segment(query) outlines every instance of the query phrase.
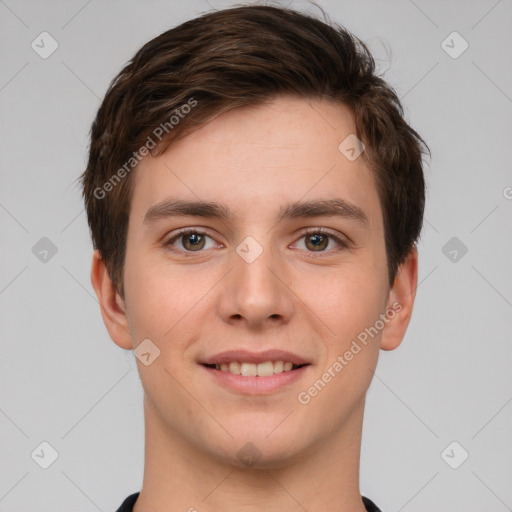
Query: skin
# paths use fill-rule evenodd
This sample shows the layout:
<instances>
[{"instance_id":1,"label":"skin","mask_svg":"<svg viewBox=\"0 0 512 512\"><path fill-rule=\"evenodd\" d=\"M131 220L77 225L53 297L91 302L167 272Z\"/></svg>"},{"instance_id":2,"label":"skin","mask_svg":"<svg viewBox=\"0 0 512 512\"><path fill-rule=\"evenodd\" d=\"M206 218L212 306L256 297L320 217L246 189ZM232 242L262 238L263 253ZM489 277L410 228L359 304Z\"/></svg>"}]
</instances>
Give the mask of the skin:
<instances>
[{"instance_id":1,"label":"skin","mask_svg":"<svg viewBox=\"0 0 512 512\"><path fill-rule=\"evenodd\" d=\"M233 109L172 145L162 156L145 158L134 172L134 192L130 213L124 274L125 299L116 293L99 252L94 252L91 277L109 334L117 345L129 351L148 338L160 349L160 355L149 367L137 362L143 388L146 432L144 482L134 512L208 511L363 511L358 476L364 401L381 350L392 350L400 345L411 317L417 282L417 254L414 248L400 267L393 286L389 287L382 214L374 178L362 157L350 162L337 147L355 128L353 115L346 106L325 100L309 100L279 96L264 106ZM223 350L244 349L255 352L274 348L288 350L304 357L311 363L299 380L268 395L247 395L222 388L198 362ZM144 215L151 206L170 198L223 202L236 213L233 221L196 217L171 217L144 225ZM291 201L342 198L364 210L368 225L351 218L321 217L276 221L277 208ZM397 301L402 308L306 406L298 402L297 395L306 390L349 348L357 335L375 323ZM164 244L180 229L190 227L208 231L203 248L195 252L188 236L175 239L172 253ZM316 250L310 236L303 236L304 229L322 227L350 242L346 249L329 238ZM237 254L236 247L250 235L264 251L250 264ZM248 441L255 445L262 457L254 467L245 466L236 455Z\"/></svg>"}]
</instances>

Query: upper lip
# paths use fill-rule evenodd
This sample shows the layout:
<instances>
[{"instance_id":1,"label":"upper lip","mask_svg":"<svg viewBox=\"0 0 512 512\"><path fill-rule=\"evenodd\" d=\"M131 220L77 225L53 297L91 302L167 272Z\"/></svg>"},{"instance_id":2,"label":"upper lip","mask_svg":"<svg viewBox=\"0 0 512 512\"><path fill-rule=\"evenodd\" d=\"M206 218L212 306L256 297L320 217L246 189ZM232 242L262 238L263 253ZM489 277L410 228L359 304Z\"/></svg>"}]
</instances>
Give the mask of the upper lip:
<instances>
[{"instance_id":1,"label":"upper lip","mask_svg":"<svg viewBox=\"0 0 512 512\"><path fill-rule=\"evenodd\" d=\"M243 350L232 350L219 353L200 362L203 364L218 364L234 362L244 362L257 364L269 361L278 361L291 362L296 365L310 364L307 360L288 351L273 349L256 353Z\"/></svg>"}]
</instances>

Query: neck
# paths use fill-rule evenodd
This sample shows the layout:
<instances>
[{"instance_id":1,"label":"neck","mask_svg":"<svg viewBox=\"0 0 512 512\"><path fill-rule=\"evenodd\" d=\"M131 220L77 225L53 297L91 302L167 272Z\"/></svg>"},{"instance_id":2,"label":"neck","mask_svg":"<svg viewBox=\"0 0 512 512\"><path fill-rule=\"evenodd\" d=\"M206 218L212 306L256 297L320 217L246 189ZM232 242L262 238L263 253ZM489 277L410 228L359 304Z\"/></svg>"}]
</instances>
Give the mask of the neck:
<instances>
[{"instance_id":1,"label":"neck","mask_svg":"<svg viewBox=\"0 0 512 512\"><path fill-rule=\"evenodd\" d=\"M364 401L346 421L342 430L334 433L320 444L298 454L294 461L264 469L237 467L193 447L182 439L169 432L145 398L144 402L145 422L145 462L143 486L133 512L172 512L177 511L200 512L216 512L220 510L228 512L258 512L262 510L273 512L288 510L315 512L365 512L359 489L359 463Z\"/></svg>"}]
</instances>

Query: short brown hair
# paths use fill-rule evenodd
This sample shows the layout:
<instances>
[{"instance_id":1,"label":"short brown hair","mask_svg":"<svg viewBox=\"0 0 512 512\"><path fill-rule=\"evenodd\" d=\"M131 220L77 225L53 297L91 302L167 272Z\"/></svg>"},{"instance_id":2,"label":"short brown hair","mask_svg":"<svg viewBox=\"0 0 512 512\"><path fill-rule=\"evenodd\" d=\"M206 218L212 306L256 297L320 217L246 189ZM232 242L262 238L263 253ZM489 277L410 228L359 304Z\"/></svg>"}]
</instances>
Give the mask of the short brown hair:
<instances>
[{"instance_id":1,"label":"short brown hair","mask_svg":"<svg viewBox=\"0 0 512 512\"><path fill-rule=\"evenodd\" d=\"M145 44L112 81L92 125L87 168L81 177L84 197L93 244L100 252L116 290L124 297L123 275L129 212L133 189L130 168L136 166L142 148L146 145L155 157L165 151L171 142L188 134L221 113L240 106L260 104L282 94L339 101L351 108L355 116L356 135L365 145L364 157L374 173L383 214L389 278L391 284L398 268L418 239L422 227L425 195L422 155L429 148L403 118L403 108L395 91L375 73L375 61L364 43L341 26L286 8L253 5L226 9L205 14L167 31Z\"/></svg>"}]
</instances>

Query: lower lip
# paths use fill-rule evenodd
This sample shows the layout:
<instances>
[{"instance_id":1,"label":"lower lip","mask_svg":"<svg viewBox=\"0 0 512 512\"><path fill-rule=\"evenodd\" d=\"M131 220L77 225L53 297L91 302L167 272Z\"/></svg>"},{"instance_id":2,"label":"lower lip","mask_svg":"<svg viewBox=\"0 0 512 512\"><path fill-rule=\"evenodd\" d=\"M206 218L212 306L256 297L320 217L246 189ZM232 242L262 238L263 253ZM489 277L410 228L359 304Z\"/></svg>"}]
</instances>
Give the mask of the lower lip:
<instances>
[{"instance_id":1,"label":"lower lip","mask_svg":"<svg viewBox=\"0 0 512 512\"><path fill-rule=\"evenodd\" d=\"M218 370L202 365L201 365L219 384L231 390L251 395L262 395L269 394L295 382L302 377L308 369L310 365L306 365L296 369L279 373L264 377L254 376L256 377L248 377L237 375L227 371Z\"/></svg>"}]
</instances>

